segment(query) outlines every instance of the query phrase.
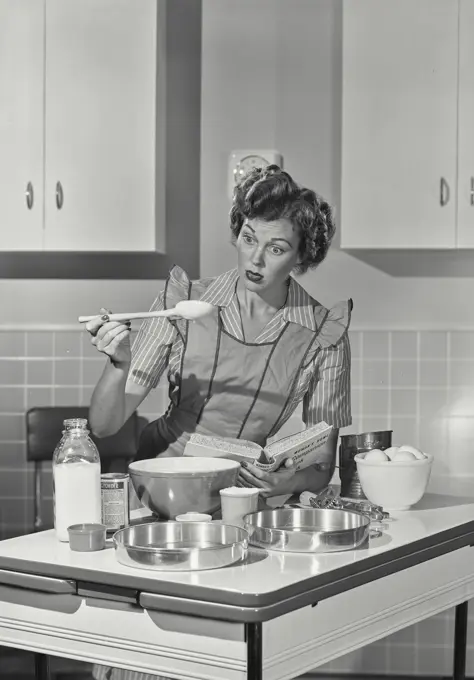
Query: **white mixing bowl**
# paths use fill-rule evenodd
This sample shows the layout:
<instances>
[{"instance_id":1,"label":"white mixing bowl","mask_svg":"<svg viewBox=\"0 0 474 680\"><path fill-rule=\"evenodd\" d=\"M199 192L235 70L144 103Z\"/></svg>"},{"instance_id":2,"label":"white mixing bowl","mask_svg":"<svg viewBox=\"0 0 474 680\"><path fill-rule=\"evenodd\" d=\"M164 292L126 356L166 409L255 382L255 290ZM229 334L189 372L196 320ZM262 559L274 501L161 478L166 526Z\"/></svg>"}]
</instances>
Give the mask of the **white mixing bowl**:
<instances>
[{"instance_id":1,"label":"white mixing bowl","mask_svg":"<svg viewBox=\"0 0 474 680\"><path fill-rule=\"evenodd\" d=\"M357 454L354 458L362 490L369 501L388 510L407 510L421 499L425 492L429 481L433 460L433 455L425 454L427 458L410 461L375 461L365 460L362 454Z\"/></svg>"}]
</instances>

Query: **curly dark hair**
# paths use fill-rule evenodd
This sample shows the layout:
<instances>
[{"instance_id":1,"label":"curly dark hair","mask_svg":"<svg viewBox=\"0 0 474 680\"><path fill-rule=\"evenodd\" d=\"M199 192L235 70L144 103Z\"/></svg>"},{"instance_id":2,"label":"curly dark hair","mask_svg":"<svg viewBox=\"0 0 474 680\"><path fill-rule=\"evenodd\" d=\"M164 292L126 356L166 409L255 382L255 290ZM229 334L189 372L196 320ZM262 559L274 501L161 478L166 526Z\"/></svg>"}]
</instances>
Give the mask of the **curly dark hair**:
<instances>
[{"instance_id":1,"label":"curly dark hair","mask_svg":"<svg viewBox=\"0 0 474 680\"><path fill-rule=\"evenodd\" d=\"M299 263L296 268L296 273L301 274L312 268L316 267L326 258L335 230L332 208L324 199L313 191L298 185L289 174L274 164L261 168L253 168L237 183L234 189L232 206L230 212L230 226L234 244L237 239L245 220L258 218L267 221L286 218L300 231Z\"/></svg>"}]
</instances>

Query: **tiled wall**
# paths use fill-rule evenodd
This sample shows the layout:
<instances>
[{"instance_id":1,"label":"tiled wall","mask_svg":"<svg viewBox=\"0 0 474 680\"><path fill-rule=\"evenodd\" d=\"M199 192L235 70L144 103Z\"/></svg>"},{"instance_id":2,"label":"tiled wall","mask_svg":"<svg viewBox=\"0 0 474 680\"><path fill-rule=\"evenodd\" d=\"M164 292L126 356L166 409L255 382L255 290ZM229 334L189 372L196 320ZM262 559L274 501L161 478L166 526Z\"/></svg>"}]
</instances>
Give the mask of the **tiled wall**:
<instances>
[{"instance_id":1,"label":"tiled wall","mask_svg":"<svg viewBox=\"0 0 474 680\"><path fill-rule=\"evenodd\" d=\"M434 475L474 476L474 332L403 332L354 331L351 335L353 360L352 370L354 431L393 428L394 444L411 443L435 454ZM32 530L33 517L33 471L25 462L24 412L32 406L53 405L87 405L93 388L102 370L103 361L83 333L64 330L14 331L0 331L0 539ZM449 612L407 629L329 664L323 670L338 672L449 675L452 663L453 612ZM158 388L144 402L139 412L151 419L164 411L166 400L165 388ZM51 474L48 465L43 476L45 493L44 508L47 517L51 517ZM468 657L468 671L474 676L474 636Z\"/></svg>"},{"instance_id":2,"label":"tiled wall","mask_svg":"<svg viewBox=\"0 0 474 680\"><path fill-rule=\"evenodd\" d=\"M25 446L25 413L30 407L62 405L67 406L88 405L92 391L103 369L104 360L90 343L86 334L73 331L49 331L0 331L0 539L31 531L33 520L33 465L26 463ZM166 389L159 388L149 394L140 409L140 413L150 419L164 411L166 403ZM52 522L52 490L51 465L44 465L42 477L43 496L42 512L45 522ZM58 441L61 435L58 431Z\"/></svg>"}]
</instances>

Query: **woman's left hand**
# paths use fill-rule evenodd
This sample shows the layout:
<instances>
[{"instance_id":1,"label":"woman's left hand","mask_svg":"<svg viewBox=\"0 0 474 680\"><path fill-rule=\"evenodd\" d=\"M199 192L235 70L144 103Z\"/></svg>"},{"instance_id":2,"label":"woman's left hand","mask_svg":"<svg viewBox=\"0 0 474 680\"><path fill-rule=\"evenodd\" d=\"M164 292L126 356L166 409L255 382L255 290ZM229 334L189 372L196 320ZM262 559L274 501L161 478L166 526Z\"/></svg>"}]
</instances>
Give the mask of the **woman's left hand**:
<instances>
[{"instance_id":1,"label":"woman's left hand","mask_svg":"<svg viewBox=\"0 0 474 680\"><path fill-rule=\"evenodd\" d=\"M271 472L267 472L249 463L242 463L237 482L237 486L252 487L260 488L260 495L265 498L281 494L292 493L289 489L289 483L295 473L294 467L292 459L287 459L283 465L278 470Z\"/></svg>"}]
</instances>

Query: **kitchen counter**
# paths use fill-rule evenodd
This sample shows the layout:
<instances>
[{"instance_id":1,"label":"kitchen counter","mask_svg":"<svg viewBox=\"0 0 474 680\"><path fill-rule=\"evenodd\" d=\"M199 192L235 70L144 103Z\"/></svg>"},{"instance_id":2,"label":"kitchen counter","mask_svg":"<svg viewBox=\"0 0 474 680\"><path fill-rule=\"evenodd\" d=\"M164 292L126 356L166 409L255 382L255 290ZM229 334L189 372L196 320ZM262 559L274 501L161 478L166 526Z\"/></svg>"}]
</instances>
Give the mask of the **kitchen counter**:
<instances>
[{"instance_id":1,"label":"kitchen counter","mask_svg":"<svg viewBox=\"0 0 474 680\"><path fill-rule=\"evenodd\" d=\"M474 595L474 499L454 493L428 493L412 511L395 513L390 521L385 523L383 534L357 550L321 555L269 552L252 548L245 563L217 570L196 572L160 572L123 566L116 561L112 547L96 553L76 553L57 541L52 530L0 542L0 644L182 678L248 679L280 679L293 677L399 629L469 600ZM464 609L458 625L465 625ZM463 649L457 649L458 667Z\"/></svg>"}]
</instances>

